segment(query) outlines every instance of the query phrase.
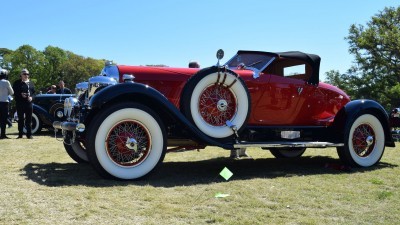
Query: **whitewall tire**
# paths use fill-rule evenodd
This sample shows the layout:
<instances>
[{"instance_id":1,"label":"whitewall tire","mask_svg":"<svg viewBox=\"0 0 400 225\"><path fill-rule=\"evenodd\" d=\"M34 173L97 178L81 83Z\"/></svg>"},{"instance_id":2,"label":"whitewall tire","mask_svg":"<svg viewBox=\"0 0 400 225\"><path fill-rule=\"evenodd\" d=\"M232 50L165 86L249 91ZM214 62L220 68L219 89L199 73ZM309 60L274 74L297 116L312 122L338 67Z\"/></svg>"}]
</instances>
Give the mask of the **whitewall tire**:
<instances>
[{"instance_id":1,"label":"whitewall tire","mask_svg":"<svg viewBox=\"0 0 400 225\"><path fill-rule=\"evenodd\" d=\"M100 113L92 123L91 129L89 129L88 139L88 153L89 159L99 173L105 177L127 180L137 179L147 175L158 165L161 163L165 155L166 147L166 135L164 127L157 114L147 107L140 104L130 103L115 105Z\"/></svg>"},{"instance_id":2,"label":"whitewall tire","mask_svg":"<svg viewBox=\"0 0 400 225\"><path fill-rule=\"evenodd\" d=\"M347 164L354 166L365 167L369 167L377 164L380 160L384 152L385 146L385 136L383 127L381 123L377 117L371 114L361 114L351 123L349 123L345 129L345 143L344 147L338 148L339 157Z\"/></svg>"},{"instance_id":3,"label":"whitewall tire","mask_svg":"<svg viewBox=\"0 0 400 225\"><path fill-rule=\"evenodd\" d=\"M181 106L185 115L205 134L213 138L220 139L231 137L234 133L232 129L225 124L229 120L238 130L245 126L249 115L250 107L250 99L248 90L243 81L237 74L229 70L219 72L216 67L211 68L200 72L192 77L188 82L183 93Z\"/></svg>"}]
</instances>

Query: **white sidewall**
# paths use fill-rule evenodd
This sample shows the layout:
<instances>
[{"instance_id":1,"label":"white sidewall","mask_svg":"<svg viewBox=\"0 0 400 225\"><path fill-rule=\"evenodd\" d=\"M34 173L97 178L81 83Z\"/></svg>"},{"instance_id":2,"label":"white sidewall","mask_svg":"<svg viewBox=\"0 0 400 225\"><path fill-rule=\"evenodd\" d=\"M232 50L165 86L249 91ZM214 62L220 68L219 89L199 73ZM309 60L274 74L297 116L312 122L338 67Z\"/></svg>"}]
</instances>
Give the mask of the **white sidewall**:
<instances>
[{"instance_id":1,"label":"white sidewall","mask_svg":"<svg viewBox=\"0 0 400 225\"><path fill-rule=\"evenodd\" d=\"M35 127L31 127L31 133L34 134L37 132L38 132L39 124L40 122L38 116L34 113L32 113L32 121L36 120L35 121L35 125L36 123ZM24 126L23 131L26 135L27 131L26 128Z\"/></svg>"},{"instance_id":2,"label":"white sidewall","mask_svg":"<svg viewBox=\"0 0 400 225\"><path fill-rule=\"evenodd\" d=\"M164 147L163 134L159 124L150 114L142 110L134 108L124 108L126 109L121 109L109 115L101 124L97 132L95 140L95 150L97 158L101 166L112 176L122 179L133 179L141 177L150 172L157 164L162 156ZM112 127L121 121L126 119L138 121L148 129L151 140L150 152L146 159L136 166L129 167L125 167L117 164L110 159L107 153L105 140L107 139L107 135Z\"/></svg>"},{"instance_id":3,"label":"white sidewall","mask_svg":"<svg viewBox=\"0 0 400 225\"><path fill-rule=\"evenodd\" d=\"M379 161L383 153L385 145L385 139L384 130L379 120L374 116L370 114L364 114L356 119L351 127L349 134L348 143L350 155L357 165L364 167L372 166L378 161ZM375 145L373 150L369 155L365 157L361 157L356 154L353 147L352 139L355 129L362 124L367 124L372 127L375 134Z\"/></svg>"},{"instance_id":4,"label":"white sidewall","mask_svg":"<svg viewBox=\"0 0 400 225\"><path fill-rule=\"evenodd\" d=\"M193 91L190 102L190 109L193 120L196 125L202 132L211 137L218 138L223 138L231 136L233 133L232 129L226 126L213 126L206 123L203 119L199 112L198 108L200 95L207 87L216 82L218 77L217 72L211 74L206 76L198 82L196 86ZM237 80L235 84L231 88L236 98L237 102L237 112L232 121L231 121L233 125L236 125L237 129L240 129L246 120L248 112L249 101L245 87L244 88L242 84L237 77L231 74L227 73L225 84L231 84L235 80ZM222 72L221 75L220 80L222 80L223 74Z\"/></svg>"}]
</instances>

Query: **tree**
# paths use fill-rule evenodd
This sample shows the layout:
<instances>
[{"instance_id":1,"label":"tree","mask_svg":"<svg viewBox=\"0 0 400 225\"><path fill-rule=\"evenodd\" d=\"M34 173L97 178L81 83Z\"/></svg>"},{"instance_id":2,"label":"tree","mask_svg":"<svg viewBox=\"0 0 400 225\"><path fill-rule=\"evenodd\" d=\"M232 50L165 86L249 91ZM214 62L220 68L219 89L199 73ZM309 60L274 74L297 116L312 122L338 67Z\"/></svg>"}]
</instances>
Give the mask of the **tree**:
<instances>
[{"instance_id":1,"label":"tree","mask_svg":"<svg viewBox=\"0 0 400 225\"><path fill-rule=\"evenodd\" d=\"M381 103L387 109L400 105L400 12L400 7L390 7L383 10L376 15L367 23L367 27L355 24L351 25L347 39L350 45L349 52L355 56L355 65L350 69L346 75L352 84L351 87L356 98L368 98L373 99Z\"/></svg>"},{"instance_id":2,"label":"tree","mask_svg":"<svg viewBox=\"0 0 400 225\"><path fill-rule=\"evenodd\" d=\"M9 54L6 54L3 59L3 64L8 65L8 69L10 70L9 80L12 82L20 78L20 72L23 68L27 68L30 72L31 78L34 82L36 86L41 87L43 86L43 79L47 76L43 72L43 67L47 64L47 60L42 52L38 51L30 45L23 45L16 50Z\"/></svg>"},{"instance_id":3,"label":"tree","mask_svg":"<svg viewBox=\"0 0 400 225\"><path fill-rule=\"evenodd\" d=\"M9 49L5 48L0 48L0 67L3 68L8 68L9 66L4 64L3 57L4 59L5 55L11 54L13 51Z\"/></svg>"},{"instance_id":4,"label":"tree","mask_svg":"<svg viewBox=\"0 0 400 225\"><path fill-rule=\"evenodd\" d=\"M62 65L68 60L67 55L67 53L62 49L57 47L49 46L45 48L44 52L43 52L48 63L45 65L43 73L47 74L47 75L44 81L44 84L48 87L53 84L62 77L63 73L62 69Z\"/></svg>"},{"instance_id":5,"label":"tree","mask_svg":"<svg viewBox=\"0 0 400 225\"><path fill-rule=\"evenodd\" d=\"M75 84L83 81L87 81L90 77L99 74L104 65L105 60L98 60L96 59L83 57L57 47L50 46L46 47L44 51L39 51L29 45L23 45L14 51L4 48L0 48L0 66L10 71L9 79L12 83L19 78L20 72L23 68L27 68L30 72L31 76L31 80L35 83L35 87L38 93L40 90L45 91L51 84L58 84L59 80L64 80L68 87L72 89L75 87Z\"/></svg>"},{"instance_id":6,"label":"tree","mask_svg":"<svg viewBox=\"0 0 400 225\"><path fill-rule=\"evenodd\" d=\"M60 79L64 80L67 86L71 88L75 87L76 84L83 81L87 81L90 77L95 76L99 74L104 65L105 60L98 60L91 58L86 58L82 56L77 55L71 52L67 51L66 53L68 59L61 66L62 76L61 74Z\"/></svg>"}]
</instances>

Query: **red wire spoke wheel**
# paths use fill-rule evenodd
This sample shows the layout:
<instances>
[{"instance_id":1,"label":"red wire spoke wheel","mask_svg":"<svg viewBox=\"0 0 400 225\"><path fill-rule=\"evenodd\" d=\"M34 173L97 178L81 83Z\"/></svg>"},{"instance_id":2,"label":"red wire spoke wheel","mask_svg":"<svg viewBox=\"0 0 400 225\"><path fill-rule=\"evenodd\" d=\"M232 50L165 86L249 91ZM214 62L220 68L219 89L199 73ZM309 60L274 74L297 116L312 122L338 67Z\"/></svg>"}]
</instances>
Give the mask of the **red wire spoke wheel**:
<instances>
[{"instance_id":1,"label":"red wire spoke wheel","mask_svg":"<svg viewBox=\"0 0 400 225\"><path fill-rule=\"evenodd\" d=\"M377 164L380 160L384 152L385 144L385 135L383 127L380 120L376 116L372 114L366 113L361 113L358 117L354 118L346 123L344 135L344 147L337 147L338 154L340 158L346 165L360 167L369 167Z\"/></svg>"},{"instance_id":2,"label":"red wire spoke wheel","mask_svg":"<svg viewBox=\"0 0 400 225\"><path fill-rule=\"evenodd\" d=\"M146 106L138 103L121 103L112 106L100 112L93 120L88 129L87 139L88 144L87 153L89 160L97 172L103 177L124 180L132 180L141 178L147 175L155 169L163 160L166 152L167 144L167 137L165 128L159 116L152 110Z\"/></svg>"},{"instance_id":3,"label":"red wire spoke wheel","mask_svg":"<svg viewBox=\"0 0 400 225\"><path fill-rule=\"evenodd\" d=\"M227 120L232 120L237 112L237 107L236 98L233 92L228 88L224 86L220 85L215 85L215 84L206 88L200 96L199 103L199 112L205 122L211 125L216 126L224 126Z\"/></svg>"},{"instance_id":4,"label":"red wire spoke wheel","mask_svg":"<svg viewBox=\"0 0 400 225\"><path fill-rule=\"evenodd\" d=\"M243 80L235 72L228 69L215 67L211 67L199 71L199 72L191 77L186 84L182 93L181 98L180 106L183 113L199 130L210 137L217 139L222 139L230 137L234 134L232 128L227 126L227 122L235 126L240 133L241 129L245 127L250 113L250 96L247 88Z\"/></svg>"},{"instance_id":5,"label":"red wire spoke wheel","mask_svg":"<svg viewBox=\"0 0 400 225\"><path fill-rule=\"evenodd\" d=\"M151 144L151 137L148 130L138 121L129 120L127 121L123 121L113 126L107 136L106 145L107 152L111 160L117 164L123 166L135 166L139 164L145 160L148 156Z\"/></svg>"},{"instance_id":6,"label":"red wire spoke wheel","mask_svg":"<svg viewBox=\"0 0 400 225\"><path fill-rule=\"evenodd\" d=\"M375 134L373 129L370 125L366 124L361 124L361 125L357 127L354 131L352 140L353 146L353 148L356 154L360 157L368 157L372 151L375 143Z\"/></svg>"}]
</instances>

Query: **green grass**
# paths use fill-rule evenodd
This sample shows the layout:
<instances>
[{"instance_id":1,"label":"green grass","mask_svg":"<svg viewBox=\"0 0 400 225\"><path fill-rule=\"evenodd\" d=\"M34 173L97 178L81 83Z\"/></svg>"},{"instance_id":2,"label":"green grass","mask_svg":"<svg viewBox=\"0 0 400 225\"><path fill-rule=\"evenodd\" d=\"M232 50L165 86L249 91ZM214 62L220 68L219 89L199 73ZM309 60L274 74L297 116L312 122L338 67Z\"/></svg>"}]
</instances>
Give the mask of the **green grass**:
<instances>
[{"instance_id":1,"label":"green grass","mask_svg":"<svg viewBox=\"0 0 400 225\"><path fill-rule=\"evenodd\" d=\"M367 169L353 169L350 173L324 167L328 163L335 164L339 162L335 149L309 149L302 158L293 160L283 159L275 159L269 152L254 148L247 150L254 159L230 160L228 151L217 148L207 148L203 150L177 153L168 153L162 166L145 180L125 182L101 179L89 165L75 163L66 153L61 142L53 138L51 132L40 135L36 135L33 140L23 139L0 140L0 180L0 224L398 224L400 220L400 191L400 148L387 148L381 161L377 166ZM226 181L218 175L225 166L233 172L231 179ZM16 138L16 126L6 131L9 137ZM216 193L230 194L225 198L214 198Z\"/></svg>"}]
</instances>

